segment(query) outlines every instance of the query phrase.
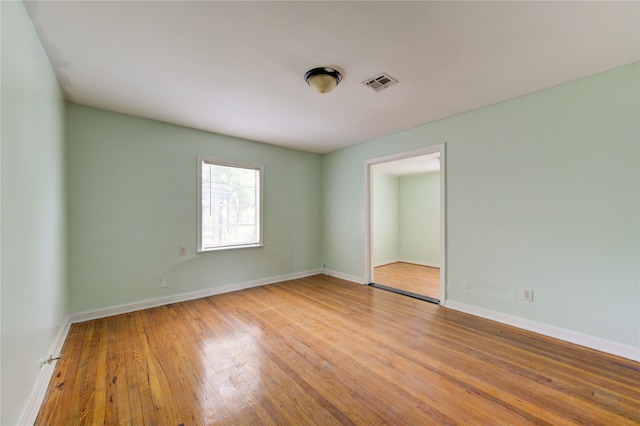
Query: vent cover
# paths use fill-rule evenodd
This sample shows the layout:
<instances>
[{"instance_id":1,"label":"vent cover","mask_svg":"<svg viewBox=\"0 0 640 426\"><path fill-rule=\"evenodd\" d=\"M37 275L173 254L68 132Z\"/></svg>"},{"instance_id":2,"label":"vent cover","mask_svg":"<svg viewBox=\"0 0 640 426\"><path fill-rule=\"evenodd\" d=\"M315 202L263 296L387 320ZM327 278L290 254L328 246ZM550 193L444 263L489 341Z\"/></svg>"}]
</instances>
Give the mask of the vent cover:
<instances>
[{"instance_id":1,"label":"vent cover","mask_svg":"<svg viewBox=\"0 0 640 426\"><path fill-rule=\"evenodd\" d=\"M399 82L397 80L385 73L379 75L375 76L364 81L363 84L371 88L377 92L381 91Z\"/></svg>"}]
</instances>

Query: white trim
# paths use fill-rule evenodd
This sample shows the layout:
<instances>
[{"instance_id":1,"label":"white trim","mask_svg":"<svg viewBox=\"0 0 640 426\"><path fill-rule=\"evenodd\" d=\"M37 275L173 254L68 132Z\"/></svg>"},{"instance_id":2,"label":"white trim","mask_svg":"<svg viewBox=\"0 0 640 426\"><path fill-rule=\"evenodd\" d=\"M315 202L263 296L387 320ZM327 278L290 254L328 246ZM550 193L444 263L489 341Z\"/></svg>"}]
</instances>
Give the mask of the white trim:
<instances>
[{"instance_id":1,"label":"white trim","mask_svg":"<svg viewBox=\"0 0 640 426\"><path fill-rule=\"evenodd\" d=\"M51 363L42 365L35 384L26 406L19 419L18 425L32 425L34 424L45 397L50 382L53 376L56 364L53 362ZM55 357L59 356L70 329L71 323L68 316L64 323L60 328L51 345L48 355Z\"/></svg>"},{"instance_id":2,"label":"white trim","mask_svg":"<svg viewBox=\"0 0 640 426\"><path fill-rule=\"evenodd\" d=\"M372 214L373 194L373 175L371 171L371 164L368 159L364 164L364 194L365 198L364 203L365 215L365 219L364 223L365 227L365 248L364 252L365 270L364 283L372 283L372 279L374 275L373 255L374 251L372 234L373 234Z\"/></svg>"},{"instance_id":3,"label":"white trim","mask_svg":"<svg viewBox=\"0 0 640 426\"><path fill-rule=\"evenodd\" d=\"M340 272L328 270L325 270L324 274L330 276L332 276L338 278L358 284L367 284L364 279L363 277L359 277L354 275L345 274Z\"/></svg>"},{"instance_id":4,"label":"white trim","mask_svg":"<svg viewBox=\"0 0 640 426\"><path fill-rule=\"evenodd\" d=\"M73 314L70 318L70 323L76 323L142 310L162 306L169 304L197 299L230 292L301 278L319 274L321 273L321 269L317 269L256 280L238 283L193 292L185 293L116 306Z\"/></svg>"},{"instance_id":5,"label":"white trim","mask_svg":"<svg viewBox=\"0 0 640 426\"><path fill-rule=\"evenodd\" d=\"M640 348L618 343L568 330L529 320L454 301L450 300L446 302L446 308L466 313L526 330L596 350L617 356L640 362Z\"/></svg>"},{"instance_id":6,"label":"white trim","mask_svg":"<svg viewBox=\"0 0 640 426\"><path fill-rule=\"evenodd\" d=\"M372 281L374 264L373 264L372 219L371 221L373 191L371 167L376 164L398 160L427 154L440 153L440 265L436 267L440 267L440 305L444 306L446 299L446 202L445 190L446 188L445 182L446 178L445 143L443 143L414 150L401 152L381 157L365 160L364 165L365 189L364 193L365 197L365 281L367 283Z\"/></svg>"},{"instance_id":7,"label":"white trim","mask_svg":"<svg viewBox=\"0 0 640 426\"><path fill-rule=\"evenodd\" d=\"M440 305L444 307L447 296L446 291L446 238L447 234L446 229L446 198L445 194L446 188L446 172L445 158L446 145L444 144L438 145L440 152L440 232L440 265L438 266L440 269Z\"/></svg>"},{"instance_id":8,"label":"white trim","mask_svg":"<svg viewBox=\"0 0 640 426\"><path fill-rule=\"evenodd\" d=\"M365 165L372 165L404 159L419 156L437 153L439 152L441 153L444 149L444 143L440 143L442 144L433 145L413 150L399 152L381 157L365 160Z\"/></svg>"}]
</instances>

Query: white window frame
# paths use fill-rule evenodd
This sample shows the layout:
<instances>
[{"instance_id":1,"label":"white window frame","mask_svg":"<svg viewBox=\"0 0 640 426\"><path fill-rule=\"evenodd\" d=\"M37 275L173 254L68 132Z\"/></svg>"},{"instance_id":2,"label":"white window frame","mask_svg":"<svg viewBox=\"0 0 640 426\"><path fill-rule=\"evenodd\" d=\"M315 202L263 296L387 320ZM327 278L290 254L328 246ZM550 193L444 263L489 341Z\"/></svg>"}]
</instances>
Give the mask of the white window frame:
<instances>
[{"instance_id":1,"label":"white window frame","mask_svg":"<svg viewBox=\"0 0 640 426\"><path fill-rule=\"evenodd\" d=\"M212 157L198 156L197 159L197 253L233 249L259 247L263 247L263 193L264 167L260 164L253 164L224 161ZM248 169L255 170L259 173L258 183L259 187L257 193L259 198L257 204L258 214L256 215L258 228L257 237L258 241L254 243L233 244L210 247L203 247L202 196L203 196L202 183L202 168L204 164L210 164L222 166Z\"/></svg>"}]
</instances>

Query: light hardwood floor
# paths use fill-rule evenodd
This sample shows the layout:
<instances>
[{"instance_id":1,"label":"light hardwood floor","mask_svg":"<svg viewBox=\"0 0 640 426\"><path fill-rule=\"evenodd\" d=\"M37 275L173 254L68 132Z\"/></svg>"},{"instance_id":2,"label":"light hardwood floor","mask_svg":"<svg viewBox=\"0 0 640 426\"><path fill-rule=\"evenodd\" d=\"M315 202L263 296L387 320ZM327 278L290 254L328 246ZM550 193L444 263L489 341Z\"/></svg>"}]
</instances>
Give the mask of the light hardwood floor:
<instances>
[{"instance_id":1,"label":"light hardwood floor","mask_svg":"<svg viewBox=\"0 0 640 426\"><path fill-rule=\"evenodd\" d=\"M374 268L374 282L380 284L406 291L431 297L436 299L440 299L440 269L404 262L396 262Z\"/></svg>"},{"instance_id":2,"label":"light hardwood floor","mask_svg":"<svg viewBox=\"0 0 640 426\"><path fill-rule=\"evenodd\" d=\"M303 425L359 424L428 425L433 424L516 425L539 424L637 425L640 421L640 364L454 311L393 293L320 275L72 325L36 425L213 425L265 425L280 424Z\"/></svg>"}]
</instances>

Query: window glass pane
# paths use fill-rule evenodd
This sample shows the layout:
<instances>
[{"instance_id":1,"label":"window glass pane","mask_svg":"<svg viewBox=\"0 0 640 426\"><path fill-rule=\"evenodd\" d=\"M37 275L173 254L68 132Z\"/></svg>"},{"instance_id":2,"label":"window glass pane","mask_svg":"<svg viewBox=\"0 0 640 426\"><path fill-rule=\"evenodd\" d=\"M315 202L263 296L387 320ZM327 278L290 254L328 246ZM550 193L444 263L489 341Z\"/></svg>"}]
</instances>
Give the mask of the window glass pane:
<instances>
[{"instance_id":1,"label":"window glass pane","mask_svg":"<svg viewBox=\"0 0 640 426\"><path fill-rule=\"evenodd\" d=\"M240 166L231 166L202 161L201 166L201 202L201 233L202 249L232 246L255 245L260 243L260 199L260 169Z\"/></svg>"}]
</instances>

